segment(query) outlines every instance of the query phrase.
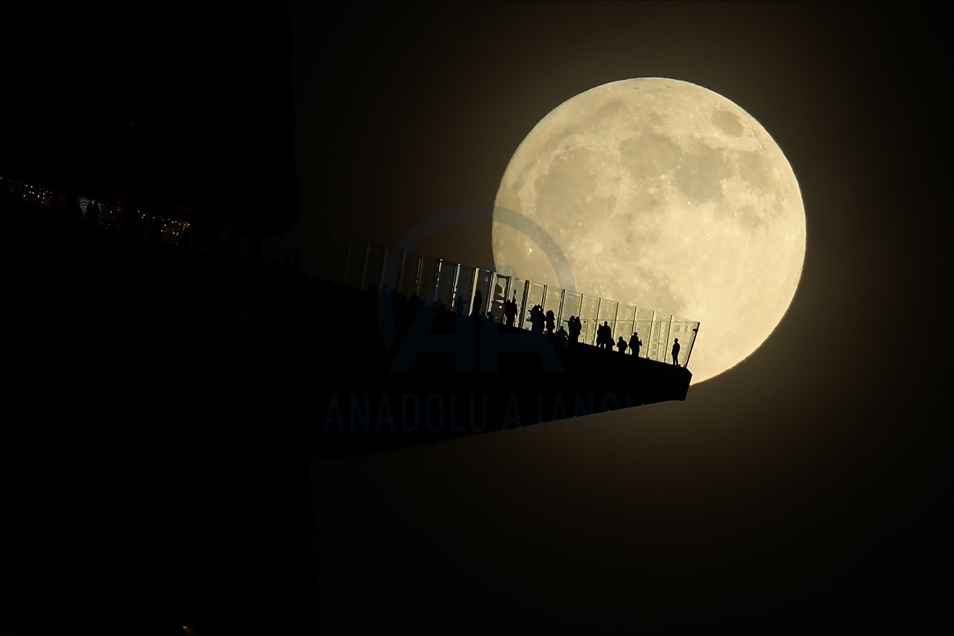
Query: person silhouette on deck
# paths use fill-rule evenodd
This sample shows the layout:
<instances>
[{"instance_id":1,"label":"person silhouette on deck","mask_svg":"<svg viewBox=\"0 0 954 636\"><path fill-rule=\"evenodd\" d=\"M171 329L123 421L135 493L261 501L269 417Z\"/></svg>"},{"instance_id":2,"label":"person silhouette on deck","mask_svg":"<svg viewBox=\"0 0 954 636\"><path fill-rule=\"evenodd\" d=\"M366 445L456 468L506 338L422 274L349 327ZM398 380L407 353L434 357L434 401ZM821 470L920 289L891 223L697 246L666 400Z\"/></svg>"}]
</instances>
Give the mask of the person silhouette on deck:
<instances>
[{"instance_id":1,"label":"person silhouette on deck","mask_svg":"<svg viewBox=\"0 0 954 636\"><path fill-rule=\"evenodd\" d=\"M504 312L505 314L505 323L509 326L514 326L517 313L516 293L514 293L513 300L505 300Z\"/></svg>"},{"instance_id":2,"label":"person silhouette on deck","mask_svg":"<svg viewBox=\"0 0 954 636\"><path fill-rule=\"evenodd\" d=\"M625 340L620 336L617 341L616 346L618 350L621 354L625 354L627 348L627 344Z\"/></svg>"},{"instance_id":3,"label":"person silhouette on deck","mask_svg":"<svg viewBox=\"0 0 954 636\"><path fill-rule=\"evenodd\" d=\"M611 329L605 320L604 324L598 328L597 335L597 344L598 348L603 348L608 350L612 350L613 344Z\"/></svg>"},{"instance_id":4,"label":"person silhouette on deck","mask_svg":"<svg viewBox=\"0 0 954 636\"><path fill-rule=\"evenodd\" d=\"M678 357L680 349L678 338L675 338L671 353L674 366L679 366L678 361Z\"/></svg>"},{"instance_id":5,"label":"person silhouette on deck","mask_svg":"<svg viewBox=\"0 0 954 636\"><path fill-rule=\"evenodd\" d=\"M576 343L578 342L582 331L582 327L581 320L577 317L571 315L568 321L569 329L569 338L571 342Z\"/></svg>"},{"instance_id":6,"label":"person silhouette on deck","mask_svg":"<svg viewBox=\"0 0 954 636\"><path fill-rule=\"evenodd\" d=\"M541 305L536 305L530 310L531 333L542 335L544 330L544 317Z\"/></svg>"},{"instance_id":7,"label":"person silhouette on deck","mask_svg":"<svg viewBox=\"0 0 954 636\"><path fill-rule=\"evenodd\" d=\"M471 315L474 317L479 317L483 315L481 310L482 306L482 294L480 290L476 290L473 300L473 305Z\"/></svg>"},{"instance_id":8,"label":"person silhouette on deck","mask_svg":"<svg viewBox=\"0 0 954 636\"><path fill-rule=\"evenodd\" d=\"M553 334L555 329L555 316L552 310L548 310L546 313L545 318L546 332L549 334Z\"/></svg>"},{"instance_id":9,"label":"person silhouette on deck","mask_svg":"<svg viewBox=\"0 0 954 636\"><path fill-rule=\"evenodd\" d=\"M637 332L634 332L629 342L629 347L631 350L633 356L638 357L639 355L640 348L643 344L639 338Z\"/></svg>"}]
</instances>

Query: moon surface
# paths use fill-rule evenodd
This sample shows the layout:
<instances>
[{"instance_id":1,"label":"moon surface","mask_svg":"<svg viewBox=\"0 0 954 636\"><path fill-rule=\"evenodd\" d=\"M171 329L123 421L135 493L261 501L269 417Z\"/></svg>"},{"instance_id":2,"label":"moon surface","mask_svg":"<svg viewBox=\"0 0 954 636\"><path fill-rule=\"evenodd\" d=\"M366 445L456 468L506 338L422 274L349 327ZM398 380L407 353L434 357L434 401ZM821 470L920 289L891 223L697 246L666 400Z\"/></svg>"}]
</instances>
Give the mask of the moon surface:
<instances>
[{"instance_id":1,"label":"moon surface","mask_svg":"<svg viewBox=\"0 0 954 636\"><path fill-rule=\"evenodd\" d=\"M640 78L604 84L571 98L545 116L517 148L500 183L494 205L519 212L543 227L567 256L578 291L701 322L689 364L695 384L714 377L751 355L772 333L792 301L802 271L806 241L804 208L796 178L782 151L763 127L739 106L706 88L674 79ZM556 286L556 274L537 244L495 218L491 236L497 271Z\"/></svg>"}]
</instances>

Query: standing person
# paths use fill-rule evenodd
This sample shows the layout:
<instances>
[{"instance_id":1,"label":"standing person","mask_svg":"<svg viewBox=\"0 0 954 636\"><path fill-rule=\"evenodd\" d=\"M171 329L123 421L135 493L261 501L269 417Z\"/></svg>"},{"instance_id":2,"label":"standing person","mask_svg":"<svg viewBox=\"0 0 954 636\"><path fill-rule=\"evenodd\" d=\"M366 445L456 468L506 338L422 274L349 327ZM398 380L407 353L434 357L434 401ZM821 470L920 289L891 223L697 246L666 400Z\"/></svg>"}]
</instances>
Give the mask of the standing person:
<instances>
[{"instance_id":1,"label":"standing person","mask_svg":"<svg viewBox=\"0 0 954 636\"><path fill-rule=\"evenodd\" d=\"M549 334L553 334L555 329L555 316L553 310L548 310L546 313L545 318L546 332Z\"/></svg>"},{"instance_id":2,"label":"standing person","mask_svg":"<svg viewBox=\"0 0 954 636\"><path fill-rule=\"evenodd\" d=\"M625 340L620 335L616 344L618 350L621 354L625 354L627 348L627 344Z\"/></svg>"},{"instance_id":3,"label":"standing person","mask_svg":"<svg viewBox=\"0 0 954 636\"><path fill-rule=\"evenodd\" d=\"M598 336L597 340L598 348L604 348L608 350L612 350L613 346L612 333L607 321L604 321L603 325L598 328Z\"/></svg>"},{"instance_id":4,"label":"standing person","mask_svg":"<svg viewBox=\"0 0 954 636\"><path fill-rule=\"evenodd\" d=\"M643 344L639 338L637 332L634 332L629 342L629 347L631 350L633 356L638 357L639 355L640 348Z\"/></svg>"},{"instance_id":5,"label":"standing person","mask_svg":"<svg viewBox=\"0 0 954 636\"><path fill-rule=\"evenodd\" d=\"M674 343L671 351L673 363L675 366L679 366L678 361L678 357L680 349L678 338L674 339Z\"/></svg>"},{"instance_id":6,"label":"standing person","mask_svg":"<svg viewBox=\"0 0 954 636\"><path fill-rule=\"evenodd\" d=\"M530 310L531 333L543 335L544 330L544 314L540 305L536 305Z\"/></svg>"},{"instance_id":7,"label":"standing person","mask_svg":"<svg viewBox=\"0 0 954 636\"><path fill-rule=\"evenodd\" d=\"M514 293L513 300L505 300L505 305L504 309L505 315L505 321L508 326L514 326L517 313L516 293Z\"/></svg>"},{"instance_id":8,"label":"standing person","mask_svg":"<svg viewBox=\"0 0 954 636\"><path fill-rule=\"evenodd\" d=\"M578 343L582 330L582 325L580 319L574 316L570 316L568 323L569 323L569 340L574 343Z\"/></svg>"}]
</instances>

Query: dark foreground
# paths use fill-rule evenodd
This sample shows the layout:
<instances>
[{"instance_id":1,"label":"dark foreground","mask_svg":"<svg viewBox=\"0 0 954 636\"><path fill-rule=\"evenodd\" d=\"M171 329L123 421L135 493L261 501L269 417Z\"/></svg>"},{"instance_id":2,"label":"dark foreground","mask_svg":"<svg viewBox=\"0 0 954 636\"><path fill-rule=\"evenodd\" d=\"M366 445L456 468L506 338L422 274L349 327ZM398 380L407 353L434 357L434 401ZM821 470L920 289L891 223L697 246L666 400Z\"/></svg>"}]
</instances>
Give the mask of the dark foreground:
<instances>
[{"instance_id":1,"label":"dark foreground","mask_svg":"<svg viewBox=\"0 0 954 636\"><path fill-rule=\"evenodd\" d=\"M2 628L17 634L181 634L308 633L315 629L319 603L315 585L314 522L307 463L310 457L334 458L506 429L543 426L593 425L585 416L609 410L620 414L614 426L630 426L626 408L659 401L684 399L691 374L686 370L583 345L566 347L553 338L487 324L441 310L433 316L429 335L469 334L448 352L411 353L407 372L391 372L405 336L421 309L419 302L388 298L399 335L390 349L381 341L378 294L351 290L297 276L279 264L242 262L236 251L186 250L100 230L64 215L35 213L37 209L6 199L7 243L16 267L7 288L9 387L2 448L7 547L3 551Z\"/></svg>"}]
</instances>

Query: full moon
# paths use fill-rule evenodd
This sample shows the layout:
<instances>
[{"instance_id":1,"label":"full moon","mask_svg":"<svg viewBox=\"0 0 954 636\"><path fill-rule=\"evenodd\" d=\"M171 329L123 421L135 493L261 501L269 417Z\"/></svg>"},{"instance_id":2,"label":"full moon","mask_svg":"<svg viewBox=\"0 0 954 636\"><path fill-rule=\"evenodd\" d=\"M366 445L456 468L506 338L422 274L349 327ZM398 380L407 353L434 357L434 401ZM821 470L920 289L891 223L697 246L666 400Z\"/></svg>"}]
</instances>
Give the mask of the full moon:
<instances>
[{"instance_id":1,"label":"full moon","mask_svg":"<svg viewBox=\"0 0 954 636\"><path fill-rule=\"evenodd\" d=\"M766 130L738 105L708 89L682 81L660 78L641 78L614 82L593 88L562 103L539 122L517 148L500 183L494 205L519 212L545 229L566 255L578 291L701 322L689 364L695 384L714 377L749 357L771 335L792 301L802 271L806 241L804 209L797 181L785 156ZM491 235L496 270L553 286L559 283L546 255L527 237L495 218Z\"/></svg>"}]
</instances>

